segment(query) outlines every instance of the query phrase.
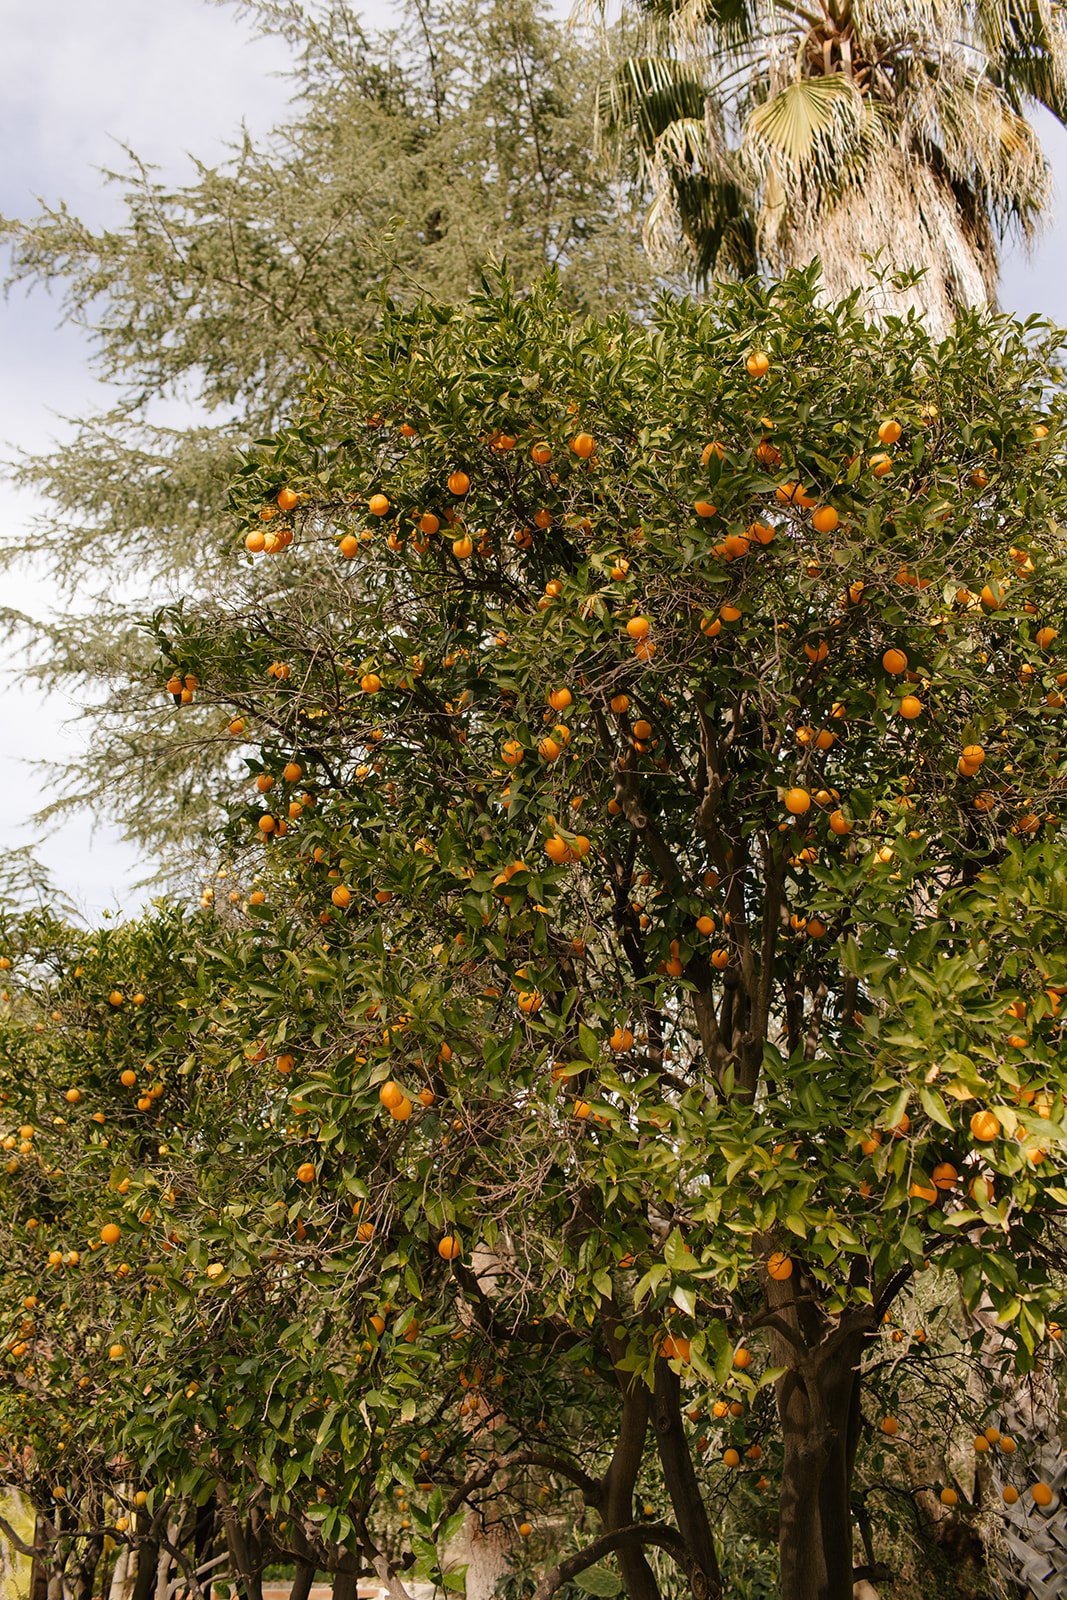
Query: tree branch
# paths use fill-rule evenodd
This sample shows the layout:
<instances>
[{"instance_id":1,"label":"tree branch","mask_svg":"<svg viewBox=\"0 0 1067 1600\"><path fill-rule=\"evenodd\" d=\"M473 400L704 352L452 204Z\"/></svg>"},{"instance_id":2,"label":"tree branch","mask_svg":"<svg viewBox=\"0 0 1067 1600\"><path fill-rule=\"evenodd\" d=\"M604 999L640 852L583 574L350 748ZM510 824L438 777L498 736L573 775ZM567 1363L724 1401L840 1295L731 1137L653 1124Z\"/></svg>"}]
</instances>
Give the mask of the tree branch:
<instances>
[{"instance_id":1,"label":"tree branch","mask_svg":"<svg viewBox=\"0 0 1067 1600\"><path fill-rule=\"evenodd\" d=\"M565 1583L578 1574L621 1547L651 1545L664 1549L674 1557L680 1567L688 1572L688 1563L684 1541L676 1531L664 1523L647 1525L632 1524L606 1533L546 1572L534 1592L531 1600L547 1600Z\"/></svg>"}]
</instances>

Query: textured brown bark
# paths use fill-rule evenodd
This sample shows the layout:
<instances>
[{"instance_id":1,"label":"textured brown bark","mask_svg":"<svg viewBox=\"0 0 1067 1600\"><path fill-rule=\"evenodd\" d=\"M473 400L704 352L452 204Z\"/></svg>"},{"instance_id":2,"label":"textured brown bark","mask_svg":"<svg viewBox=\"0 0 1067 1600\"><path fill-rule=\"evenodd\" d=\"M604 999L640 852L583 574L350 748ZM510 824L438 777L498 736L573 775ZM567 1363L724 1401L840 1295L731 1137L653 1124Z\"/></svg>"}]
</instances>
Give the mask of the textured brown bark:
<instances>
[{"instance_id":1,"label":"textured brown bark","mask_svg":"<svg viewBox=\"0 0 1067 1600\"><path fill-rule=\"evenodd\" d=\"M314 1582L316 1569L311 1562L297 1557L295 1564L295 1573L288 1600L307 1600Z\"/></svg>"},{"instance_id":2,"label":"textured brown bark","mask_svg":"<svg viewBox=\"0 0 1067 1600\"><path fill-rule=\"evenodd\" d=\"M778 1383L778 1401L784 1448L780 1516L780 1550L783 1600L853 1600L853 1535L850 1491L859 1423L860 1380L858 1366L863 1341L858 1337L841 1340L833 1349L817 1350L793 1366Z\"/></svg>"},{"instance_id":3,"label":"textured brown bark","mask_svg":"<svg viewBox=\"0 0 1067 1600\"><path fill-rule=\"evenodd\" d=\"M678 1527L693 1563L692 1584L695 1600L716 1600L723 1588L710 1523L694 1468L682 1420L680 1380L664 1359L656 1362L653 1416L657 1448Z\"/></svg>"},{"instance_id":4,"label":"textured brown bark","mask_svg":"<svg viewBox=\"0 0 1067 1600\"><path fill-rule=\"evenodd\" d=\"M346 1570L339 1571L334 1575L332 1589L333 1600L357 1600L357 1574L354 1566Z\"/></svg>"},{"instance_id":5,"label":"textured brown bark","mask_svg":"<svg viewBox=\"0 0 1067 1600\"><path fill-rule=\"evenodd\" d=\"M604 1480L601 1516L605 1531L613 1531L633 1523L633 1496L644 1448L650 1409L650 1396L642 1385L624 1394L622 1418L613 1456ZM660 1600L660 1593L654 1572L640 1547L623 1547L616 1551L620 1574L629 1600Z\"/></svg>"},{"instance_id":6,"label":"textured brown bark","mask_svg":"<svg viewBox=\"0 0 1067 1600\"><path fill-rule=\"evenodd\" d=\"M158 1539L152 1535L152 1518L142 1512L137 1519L137 1531L139 1540L136 1552L136 1574L133 1589L132 1600L151 1600L155 1588L159 1549Z\"/></svg>"},{"instance_id":7,"label":"textured brown bark","mask_svg":"<svg viewBox=\"0 0 1067 1600\"><path fill-rule=\"evenodd\" d=\"M29 1600L47 1600L48 1584L48 1570L46 1560L39 1555L32 1558L29 1591ZM35 1520L34 1537L34 1545L40 1547L49 1535L50 1529L39 1515Z\"/></svg>"}]
</instances>

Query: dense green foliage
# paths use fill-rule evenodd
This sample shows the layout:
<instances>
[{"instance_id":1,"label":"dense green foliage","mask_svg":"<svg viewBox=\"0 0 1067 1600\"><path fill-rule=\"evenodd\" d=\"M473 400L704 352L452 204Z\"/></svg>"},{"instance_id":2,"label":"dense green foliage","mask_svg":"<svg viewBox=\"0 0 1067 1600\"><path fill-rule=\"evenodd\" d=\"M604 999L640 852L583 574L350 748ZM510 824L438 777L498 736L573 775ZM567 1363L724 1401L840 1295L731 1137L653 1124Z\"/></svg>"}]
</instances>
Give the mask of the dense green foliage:
<instances>
[{"instance_id":1,"label":"dense green foliage","mask_svg":"<svg viewBox=\"0 0 1067 1600\"><path fill-rule=\"evenodd\" d=\"M31 924L7 936L20 981L2 1026L6 1108L16 1146L4 1182L6 1305L38 1295L28 1333L15 1333L0 1408L42 1503L80 1469L79 1500L116 1454L159 1507L215 1494L277 1547L338 1570L439 1572L465 1500L533 1524L540 1594L614 1553L629 1595L658 1592L646 1548L703 1593L719 1586L712 1527L726 1503L766 1549L778 1495L783 1596L851 1589L853 1507L882 1516L890 1415L922 1375L968 1363L948 1284L1002 1327L996 1355L1033 1370L1061 1304L1067 888L1063 832L1064 473L1056 339L976 317L938 348L916 323L870 328L852 306L820 307L810 274L768 291L737 287L702 308L668 300L651 321L575 318L552 283L525 298L499 282L462 308L392 309L378 335L336 339L292 421L252 453L233 487L232 558L212 600L155 615L156 686L189 743L242 754L249 794L231 804L219 871L195 916L172 911L77 942ZM956 1396L965 1428L996 1421L994 1393ZM576 1494L594 1520L563 1569ZM1025 1490L1038 1465L1021 1452L1000 1467ZM978 1512L972 1479L945 1458L963 1491L962 1518ZM410 1528L382 1509L399 1486ZM119 1240L85 1253L111 1219ZM981 1330L971 1353L995 1364Z\"/></svg>"}]
</instances>

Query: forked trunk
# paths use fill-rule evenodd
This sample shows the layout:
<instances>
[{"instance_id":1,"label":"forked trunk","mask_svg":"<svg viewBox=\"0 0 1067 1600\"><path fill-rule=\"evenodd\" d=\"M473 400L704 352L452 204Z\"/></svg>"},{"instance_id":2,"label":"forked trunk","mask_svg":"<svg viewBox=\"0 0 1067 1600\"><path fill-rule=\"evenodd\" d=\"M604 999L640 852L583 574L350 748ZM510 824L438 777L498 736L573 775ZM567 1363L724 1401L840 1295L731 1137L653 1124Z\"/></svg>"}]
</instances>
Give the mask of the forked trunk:
<instances>
[{"instance_id":1,"label":"forked trunk","mask_svg":"<svg viewBox=\"0 0 1067 1600\"><path fill-rule=\"evenodd\" d=\"M861 1338L845 1338L834 1348L814 1352L790 1368L778 1382L778 1401L783 1440L783 1461L780 1516L781 1600L853 1600L853 1534L850 1493L859 1422Z\"/></svg>"},{"instance_id":2,"label":"forked trunk","mask_svg":"<svg viewBox=\"0 0 1067 1600\"><path fill-rule=\"evenodd\" d=\"M681 1416L680 1380L663 1358L656 1362L653 1418L660 1460L679 1531L686 1543L692 1564L694 1600L717 1600L722 1591L721 1578L710 1523L695 1471Z\"/></svg>"},{"instance_id":3,"label":"forked trunk","mask_svg":"<svg viewBox=\"0 0 1067 1600\"><path fill-rule=\"evenodd\" d=\"M633 1494L644 1449L650 1407L648 1391L641 1385L636 1385L624 1397L621 1424L612 1460L604 1480L604 1495L600 1516L606 1532L633 1523ZM658 1582L643 1550L638 1547L624 1547L615 1553L627 1600L661 1600Z\"/></svg>"}]
</instances>

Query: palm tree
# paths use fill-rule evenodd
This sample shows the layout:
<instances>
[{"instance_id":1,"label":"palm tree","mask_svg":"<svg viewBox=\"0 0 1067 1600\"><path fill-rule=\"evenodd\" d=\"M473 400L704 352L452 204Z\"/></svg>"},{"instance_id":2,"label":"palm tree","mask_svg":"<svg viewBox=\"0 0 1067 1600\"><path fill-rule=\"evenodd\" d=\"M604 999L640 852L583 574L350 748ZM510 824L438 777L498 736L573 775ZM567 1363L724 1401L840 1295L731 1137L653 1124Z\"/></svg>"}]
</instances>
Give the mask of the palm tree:
<instances>
[{"instance_id":1,"label":"palm tree","mask_svg":"<svg viewBox=\"0 0 1067 1600\"><path fill-rule=\"evenodd\" d=\"M646 235L652 248L683 238L697 278L784 268L820 257L827 294L837 297L877 280L872 310L919 309L933 331L945 329L959 309L994 299L998 240L1012 225L1028 235L1050 200L1049 171L1029 115L1038 104L1067 122L1067 6L1060 0L748 0L631 0L638 43L601 95L602 122L635 157L654 188Z\"/></svg>"}]
</instances>

